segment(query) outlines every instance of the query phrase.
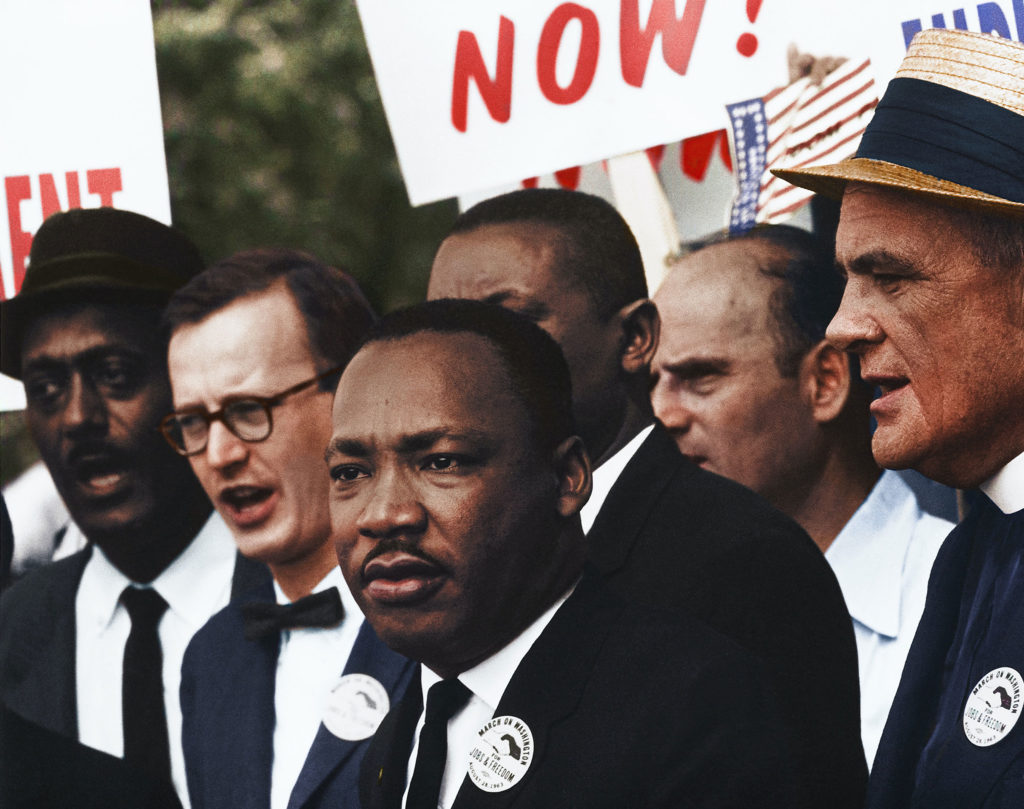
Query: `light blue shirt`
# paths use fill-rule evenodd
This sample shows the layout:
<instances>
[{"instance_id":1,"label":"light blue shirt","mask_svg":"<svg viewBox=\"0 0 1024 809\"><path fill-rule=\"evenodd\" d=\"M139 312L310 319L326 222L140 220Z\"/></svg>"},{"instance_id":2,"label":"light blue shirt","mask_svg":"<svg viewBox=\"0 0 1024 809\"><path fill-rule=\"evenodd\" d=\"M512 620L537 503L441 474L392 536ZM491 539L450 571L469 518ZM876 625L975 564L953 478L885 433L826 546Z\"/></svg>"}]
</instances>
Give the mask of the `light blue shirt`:
<instances>
[{"instance_id":1,"label":"light blue shirt","mask_svg":"<svg viewBox=\"0 0 1024 809\"><path fill-rule=\"evenodd\" d=\"M894 471L884 471L869 495L826 551L825 556L837 578L852 619L857 646L861 695L861 726L862 740L869 769L874 758L885 722L902 674L903 666L924 607L931 567L942 542L955 524L923 511L913 491Z\"/></svg>"}]
</instances>

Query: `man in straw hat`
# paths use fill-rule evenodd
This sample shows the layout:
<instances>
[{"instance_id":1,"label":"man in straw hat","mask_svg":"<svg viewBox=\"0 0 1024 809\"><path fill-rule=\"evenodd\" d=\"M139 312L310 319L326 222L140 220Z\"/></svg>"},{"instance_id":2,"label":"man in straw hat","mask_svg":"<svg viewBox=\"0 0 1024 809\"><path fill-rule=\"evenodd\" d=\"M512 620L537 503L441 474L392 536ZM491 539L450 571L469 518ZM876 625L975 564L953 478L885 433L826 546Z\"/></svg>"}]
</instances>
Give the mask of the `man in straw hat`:
<instances>
[{"instance_id":1,"label":"man in straw hat","mask_svg":"<svg viewBox=\"0 0 1024 809\"><path fill-rule=\"evenodd\" d=\"M827 330L832 343L859 356L864 378L882 391L870 408L878 423L872 445L875 459L888 468L912 467L941 482L963 488L979 487L985 495L948 539L935 562L925 611L874 763L868 807L1004 807L1024 805L1024 723L1019 723L1024 693L1024 263L1024 47L998 38L958 31L932 30L917 35L866 131L856 157L834 165L778 172L783 178L843 200L835 252L848 280L841 307Z\"/></svg>"},{"instance_id":2,"label":"man in straw hat","mask_svg":"<svg viewBox=\"0 0 1024 809\"><path fill-rule=\"evenodd\" d=\"M74 521L90 542L85 550L24 577L6 592L0 605L0 698L13 712L47 729L124 759L133 767L174 783L185 797L178 686L182 656L193 633L227 602L233 585L241 592L268 575L263 565L239 558L224 523L219 519L185 459L164 443L157 426L172 405L166 365L166 341L159 327L161 311L170 294L202 269L200 254L187 238L163 224L133 212L102 208L58 213L44 222L34 238L22 292L2 305L2 359L0 369L25 383L27 425Z\"/></svg>"}]
</instances>

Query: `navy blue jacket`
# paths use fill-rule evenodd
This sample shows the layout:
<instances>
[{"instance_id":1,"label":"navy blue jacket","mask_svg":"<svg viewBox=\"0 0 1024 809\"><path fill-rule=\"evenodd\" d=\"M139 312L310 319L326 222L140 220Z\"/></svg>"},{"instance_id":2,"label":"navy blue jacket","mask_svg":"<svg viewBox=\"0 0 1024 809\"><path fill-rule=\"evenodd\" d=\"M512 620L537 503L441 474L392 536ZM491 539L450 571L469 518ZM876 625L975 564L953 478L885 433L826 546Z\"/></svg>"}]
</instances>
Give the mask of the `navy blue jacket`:
<instances>
[{"instance_id":1,"label":"navy blue jacket","mask_svg":"<svg viewBox=\"0 0 1024 809\"><path fill-rule=\"evenodd\" d=\"M246 640L240 604L234 603L217 614L195 635L186 652L182 670L181 700L183 715L183 744L190 801L194 809L269 809L275 720L275 679L280 642L280 633L255 641ZM368 740L357 742L341 740L321 724L289 801L289 809L323 806L338 809L357 806L357 774ZM365 621L342 673L339 660L339 675L360 672L373 676L387 689L393 703L403 694L416 665L387 648ZM274 600L271 584L255 595L267 601Z\"/></svg>"}]
</instances>

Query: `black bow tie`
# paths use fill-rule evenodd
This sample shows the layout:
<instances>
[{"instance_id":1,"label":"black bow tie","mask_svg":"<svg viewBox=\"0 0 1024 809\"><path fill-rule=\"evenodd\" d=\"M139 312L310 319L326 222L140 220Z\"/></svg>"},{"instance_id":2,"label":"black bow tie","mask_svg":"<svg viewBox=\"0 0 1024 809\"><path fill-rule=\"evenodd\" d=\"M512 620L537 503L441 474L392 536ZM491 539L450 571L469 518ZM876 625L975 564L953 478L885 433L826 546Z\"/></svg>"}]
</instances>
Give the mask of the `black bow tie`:
<instances>
[{"instance_id":1,"label":"black bow tie","mask_svg":"<svg viewBox=\"0 0 1024 809\"><path fill-rule=\"evenodd\" d=\"M257 602L244 604L241 608L244 621L244 635L247 640L256 640L281 630L308 627L333 627L340 623L344 616L344 611L339 592L335 586L326 590L309 595L289 604L280 605L275 603Z\"/></svg>"}]
</instances>

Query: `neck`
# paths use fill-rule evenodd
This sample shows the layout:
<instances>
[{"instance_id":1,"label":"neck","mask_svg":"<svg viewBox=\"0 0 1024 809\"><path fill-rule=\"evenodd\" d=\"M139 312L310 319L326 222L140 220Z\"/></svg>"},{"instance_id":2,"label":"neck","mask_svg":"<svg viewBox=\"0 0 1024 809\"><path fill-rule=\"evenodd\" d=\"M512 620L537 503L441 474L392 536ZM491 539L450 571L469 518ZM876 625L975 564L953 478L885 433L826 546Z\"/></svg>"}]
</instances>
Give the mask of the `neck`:
<instances>
[{"instance_id":1,"label":"neck","mask_svg":"<svg viewBox=\"0 0 1024 809\"><path fill-rule=\"evenodd\" d=\"M804 488L784 502L772 502L802 526L822 552L826 551L871 491L881 474L871 455L869 448L853 453L833 449Z\"/></svg>"},{"instance_id":2,"label":"neck","mask_svg":"<svg viewBox=\"0 0 1024 809\"><path fill-rule=\"evenodd\" d=\"M654 422L654 417L646 398L641 403L630 396L627 400L625 411L618 430L604 449L599 452L595 450L597 456L593 462L594 469L598 467L618 452L644 429Z\"/></svg>"},{"instance_id":3,"label":"neck","mask_svg":"<svg viewBox=\"0 0 1024 809\"><path fill-rule=\"evenodd\" d=\"M189 546L212 512L212 505L200 488L191 495L175 501L174 514L161 513L147 524L138 524L101 536L90 536L89 539L102 549L112 564L133 582L143 584L151 582L156 578Z\"/></svg>"},{"instance_id":4,"label":"neck","mask_svg":"<svg viewBox=\"0 0 1024 809\"><path fill-rule=\"evenodd\" d=\"M532 582L530 587L521 588L520 595L537 588L527 604L517 598L515 604L509 604L502 612L507 615L515 617L515 622L511 623L502 630L496 627L487 646L472 653L467 650L460 650L445 660L413 655L413 659L420 659L423 664L443 679L453 678L483 662L503 649L532 624L560 598L581 577L587 554L587 547L577 518L569 530L558 541L568 543L564 550L565 554L550 575L543 581Z\"/></svg>"},{"instance_id":5,"label":"neck","mask_svg":"<svg viewBox=\"0 0 1024 809\"><path fill-rule=\"evenodd\" d=\"M329 538L325 538L324 542L312 553L300 558L281 563L267 563L272 575L286 597L293 602L312 593L314 588L320 583L337 564L337 560L333 545Z\"/></svg>"}]
</instances>

